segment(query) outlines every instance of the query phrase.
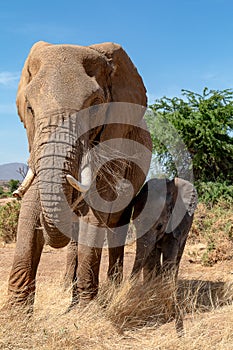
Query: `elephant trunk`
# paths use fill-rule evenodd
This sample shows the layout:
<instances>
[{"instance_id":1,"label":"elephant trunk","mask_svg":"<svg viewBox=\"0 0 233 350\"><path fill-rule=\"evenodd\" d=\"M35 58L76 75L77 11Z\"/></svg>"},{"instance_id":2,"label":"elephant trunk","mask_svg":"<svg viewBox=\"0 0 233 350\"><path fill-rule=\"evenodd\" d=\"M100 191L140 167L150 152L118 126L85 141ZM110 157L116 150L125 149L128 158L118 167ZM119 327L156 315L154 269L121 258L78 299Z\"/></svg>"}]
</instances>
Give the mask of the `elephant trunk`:
<instances>
[{"instance_id":1,"label":"elephant trunk","mask_svg":"<svg viewBox=\"0 0 233 350\"><path fill-rule=\"evenodd\" d=\"M73 212L71 207L73 188L67 181L67 175L78 177L82 151L77 156L77 141L73 132L70 118L57 118L57 124L50 122L50 126L43 126L42 133L38 133L37 140L39 147L35 147L36 152L33 154L36 174L38 177L38 184L42 209L41 222L44 232L46 243L55 248L65 247L73 236ZM46 141L44 135L46 135Z\"/></svg>"},{"instance_id":2,"label":"elephant trunk","mask_svg":"<svg viewBox=\"0 0 233 350\"><path fill-rule=\"evenodd\" d=\"M42 210L41 221L44 231L47 245L48 244L54 248L58 248L66 246L69 242L72 235L72 212L69 203L71 200L72 191L65 190L66 186L64 179L64 170L57 165L48 155L43 159L43 163L48 165L48 168L41 166L39 173L39 190ZM52 161L51 165L48 164Z\"/></svg>"}]
</instances>

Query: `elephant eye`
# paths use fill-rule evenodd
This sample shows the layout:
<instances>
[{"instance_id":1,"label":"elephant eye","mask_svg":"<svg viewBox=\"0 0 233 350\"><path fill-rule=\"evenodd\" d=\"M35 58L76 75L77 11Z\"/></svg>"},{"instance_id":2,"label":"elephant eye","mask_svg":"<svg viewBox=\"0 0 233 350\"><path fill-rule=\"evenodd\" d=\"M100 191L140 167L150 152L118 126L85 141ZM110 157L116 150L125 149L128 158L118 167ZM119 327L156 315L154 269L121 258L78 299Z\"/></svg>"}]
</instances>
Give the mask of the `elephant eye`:
<instances>
[{"instance_id":1,"label":"elephant eye","mask_svg":"<svg viewBox=\"0 0 233 350\"><path fill-rule=\"evenodd\" d=\"M163 226L163 224L161 223L159 223L156 228L157 230L161 230Z\"/></svg>"},{"instance_id":2,"label":"elephant eye","mask_svg":"<svg viewBox=\"0 0 233 350\"><path fill-rule=\"evenodd\" d=\"M94 98L91 104L91 106L92 106L104 103L104 100L102 98L98 97L97 97L95 98Z\"/></svg>"}]
</instances>

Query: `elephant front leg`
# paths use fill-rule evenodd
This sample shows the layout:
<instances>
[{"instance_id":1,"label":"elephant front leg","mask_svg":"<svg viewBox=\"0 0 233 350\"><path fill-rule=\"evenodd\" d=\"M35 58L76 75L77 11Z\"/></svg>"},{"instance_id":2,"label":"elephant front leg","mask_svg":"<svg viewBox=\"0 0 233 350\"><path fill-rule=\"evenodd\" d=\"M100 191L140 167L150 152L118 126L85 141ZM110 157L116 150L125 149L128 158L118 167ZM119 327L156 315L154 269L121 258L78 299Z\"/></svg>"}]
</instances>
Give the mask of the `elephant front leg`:
<instances>
[{"instance_id":1,"label":"elephant front leg","mask_svg":"<svg viewBox=\"0 0 233 350\"><path fill-rule=\"evenodd\" d=\"M78 297L80 304L84 304L92 300L98 293L99 277L100 259L101 261L102 248L92 247L87 246L79 243L78 250L78 261L77 278L77 282L74 286L75 290L75 293Z\"/></svg>"},{"instance_id":2,"label":"elephant front leg","mask_svg":"<svg viewBox=\"0 0 233 350\"><path fill-rule=\"evenodd\" d=\"M77 279L78 259L78 242L71 240L67 248L67 255L66 270L64 278L64 288L65 290L72 286L72 300L70 305L67 311L69 311L78 304L79 300L79 295L77 285Z\"/></svg>"},{"instance_id":3,"label":"elephant front leg","mask_svg":"<svg viewBox=\"0 0 233 350\"><path fill-rule=\"evenodd\" d=\"M164 235L166 236L162 245L163 260L162 273L164 277L166 277L167 282L171 284L171 290L173 301L173 306L175 318L175 325L178 336L182 336L184 334L183 317L183 312L182 307L180 303L178 292L178 285L177 283L178 279L178 275L179 265L184 248L185 244L185 240L181 247L178 240L174 238L172 233Z\"/></svg>"},{"instance_id":4,"label":"elephant front leg","mask_svg":"<svg viewBox=\"0 0 233 350\"><path fill-rule=\"evenodd\" d=\"M164 236L163 241L161 245L163 259L162 257L162 272L163 276L166 276L166 278L172 280L177 281L178 270L180 258L178 261L179 245L179 243L177 239L173 237L173 233L169 233Z\"/></svg>"},{"instance_id":5,"label":"elephant front leg","mask_svg":"<svg viewBox=\"0 0 233 350\"><path fill-rule=\"evenodd\" d=\"M78 242L77 242L73 240L72 239L67 247L67 254L66 269L64 279L64 287L65 291L67 289L77 281L77 277L78 257Z\"/></svg>"},{"instance_id":6,"label":"elephant front leg","mask_svg":"<svg viewBox=\"0 0 233 350\"><path fill-rule=\"evenodd\" d=\"M143 267L143 279L144 283L147 282L152 279L161 275L161 249L155 244L152 250L148 256Z\"/></svg>"},{"instance_id":7,"label":"elephant front leg","mask_svg":"<svg viewBox=\"0 0 233 350\"><path fill-rule=\"evenodd\" d=\"M15 305L27 305L31 311L32 310L35 292L35 281L37 269L44 243L44 240L42 230L38 228L40 212L39 196L37 187L34 183L30 188L23 199L21 207L18 226L16 247L13 264L10 275L8 285L9 299L6 305L11 307Z\"/></svg>"}]
</instances>

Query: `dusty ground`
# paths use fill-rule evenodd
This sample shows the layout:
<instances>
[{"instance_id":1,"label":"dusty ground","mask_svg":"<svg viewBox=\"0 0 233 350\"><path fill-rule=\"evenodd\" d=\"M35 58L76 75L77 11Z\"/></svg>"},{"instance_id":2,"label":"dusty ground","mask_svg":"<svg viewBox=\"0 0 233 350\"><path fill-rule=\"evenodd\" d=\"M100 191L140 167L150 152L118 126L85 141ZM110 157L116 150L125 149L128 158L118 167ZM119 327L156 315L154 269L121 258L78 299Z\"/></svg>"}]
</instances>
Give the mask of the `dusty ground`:
<instances>
[{"instance_id":1,"label":"dusty ground","mask_svg":"<svg viewBox=\"0 0 233 350\"><path fill-rule=\"evenodd\" d=\"M199 264L190 262L188 252L188 251L194 247L187 245L181 263L179 276L181 280L193 281L194 280L199 281L220 282L233 282L233 264L232 260L220 262L211 267L206 267ZM47 279L51 280L52 279L57 280L64 274L66 261L66 248L56 250L46 246L43 251L37 274L37 282L39 283ZM7 281L13 260L15 244L4 245L0 246L0 281ZM134 258L134 246L127 246L126 248L124 270L125 268L125 276L130 272ZM104 280L106 278L106 274L108 263L108 253L104 249L101 264L100 280Z\"/></svg>"},{"instance_id":2,"label":"dusty ground","mask_svg":"<svg viewBox=\"0 0 233 350\"><path fill-rule=\"evenodd\" d=\"M47 279L52 279L56 280L60 278L64 275L66 263L66 248L56 250L46 246L43 251L40 262L37 275L37 282L39 283ZM13 260L15 247L15 244L9 244L5 245L0 243L0 281L4 281L8 278ZM134 257L134 253L132 248L128 248L125 254L125 267L126 273L130 271L133 261ZM108 255L106 250L104 250L101 265L101 280L104 280L107 269L108 263Z\"/></svg>"},{"instance_id":3,"label":"dusty ground","mask_svg":"<svg viewBox=\"0 0 233 350\"><path fill-rule=\"evenodd\" d=\"M220 282L233 282L233 260L226 260L218 263L211 267L202 266L200 263L193 263L190 257L198 251L200 252L203 248L201 243L193 244L189 244L188 240L182 259L179 274L180 279L205 281ZM47 246L44 248L38 270L37 277L38 283L44 279L50 278L56 280L64 274L66 259L66 248L56 250ZM0 242L0 281L6 280L9 274L13 259L15 244L8 244L6 245ZM126 275L130 273L134 258L134 253L135 249L134 245L127 245L125 252L125 262L124 267ZM106 249L103 253L101 265L100 280L104 280L106 278L106 274L108 263L108 254ZM5 198L0 200L0 206L11 202L15 198Z\"/></svg>"}]
</instances>

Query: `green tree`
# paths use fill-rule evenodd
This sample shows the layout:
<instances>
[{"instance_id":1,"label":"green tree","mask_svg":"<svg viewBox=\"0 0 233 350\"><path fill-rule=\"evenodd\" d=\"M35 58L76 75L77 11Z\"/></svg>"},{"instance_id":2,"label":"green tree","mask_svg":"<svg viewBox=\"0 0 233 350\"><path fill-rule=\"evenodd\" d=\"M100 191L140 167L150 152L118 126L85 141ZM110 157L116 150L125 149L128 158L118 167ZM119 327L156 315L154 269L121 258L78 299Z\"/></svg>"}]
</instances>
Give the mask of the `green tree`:
<instances>
[{"instance_id":1,"label":"green tree","mask_svg":"<svg viewBox=\"0 0 233 350\"><path fill-rule=\"evenodd\" d=\"M11 179L9 182L9 189L12 194L17 188L18 188L19 184L20 181L18 180Z\"/></svg>"},{"instance_id":2,"label":"green tree","mask_svg":"<svg viewBox=\"0 0 233 350\"><path fill-rule=\"evenodd\" d=\"M169 125L173 126L186 146L192 159L194 177L196 181L202 182L215 181L224 182L227 184L233 184L233 91L228 89L221 91L205 88L201 94L186 90L182 90L182 94L184 98L175 97L171 98L164 97L155 101L151 106L147 115L147 120L152 136L154 152L161 161L169 175L176 175L177 163L173 160L182 156L179 151L172 155L168 147L164 145L172 144L173 146L179 142L176 133L169 130ZM183 166L186 167L187 160L184 156L183 162Z\"/></svg>"}]
</instances>

